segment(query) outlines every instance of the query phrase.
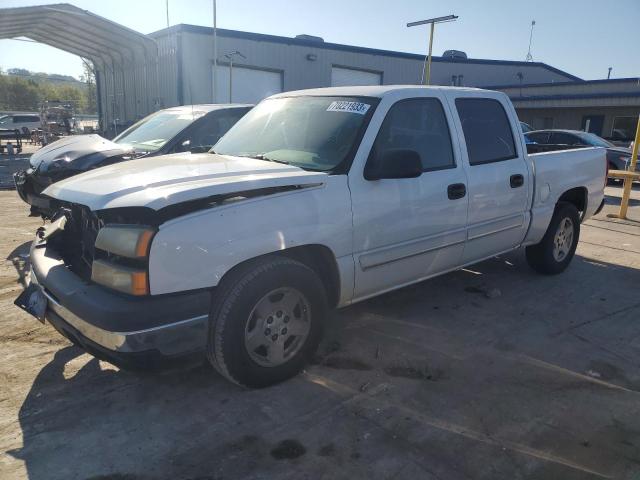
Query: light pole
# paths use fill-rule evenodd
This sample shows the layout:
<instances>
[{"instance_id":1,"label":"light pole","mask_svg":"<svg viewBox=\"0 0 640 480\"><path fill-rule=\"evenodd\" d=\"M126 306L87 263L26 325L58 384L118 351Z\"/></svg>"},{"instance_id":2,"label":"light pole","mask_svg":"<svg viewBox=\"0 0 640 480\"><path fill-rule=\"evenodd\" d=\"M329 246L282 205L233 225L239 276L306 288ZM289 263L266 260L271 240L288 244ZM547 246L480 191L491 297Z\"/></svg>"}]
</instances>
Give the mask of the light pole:
<instances>
[{"instance_id":1,"label":"light pole","mask_svg":"<svg viewBox=\"0 0 640 480\"><path fill-rule=\"evenodd\" d=\"M217 11L216 0L213 0L213 56L214 60L213 71L213 79L212 83L213 91L213 103L216 103L217 89L217 65L218 61L217 44Z\"/></svg>"},{"instance_id":2,"label":"light pole","mask_svg":"<svg viewBox=\"0 0 640 480\"><path fill-rule=\"evenodd\" d=\"M228 59L229 63L229 103L232 103L232 90L233 68L233 60L236 55L244 59L247 59L242 53L236 50L236 51L225 54L224 57Z\"/></svg>"},{"instance_id":3,"label":"light pole","mask_svg":"<svg viewBox=\"0 0 640 480\"><path fill-rule=\"evenodd\" d=\"M534 60L531 53L532 41L533 30L536 23L533 19L531 23L530 36L528 52L525 59L526 62L530 62Z\"/></svg>"},{"instance_id":4,"label":"light pole","mask_svg":"<svg viewBox=\"0 0 640 480\"><path fill-rule=\"evenodd\" d=\"M430 84L431 65L433 40L435 24L454 21L459 17L455 15L447 15L449 16L438 17L430 19L407 23L407 27L420 26L418 25L430 24L430 35L428 51L428 55L423 70L421 84L423 80L426 86Z\"/></svg>"}]
</instances>

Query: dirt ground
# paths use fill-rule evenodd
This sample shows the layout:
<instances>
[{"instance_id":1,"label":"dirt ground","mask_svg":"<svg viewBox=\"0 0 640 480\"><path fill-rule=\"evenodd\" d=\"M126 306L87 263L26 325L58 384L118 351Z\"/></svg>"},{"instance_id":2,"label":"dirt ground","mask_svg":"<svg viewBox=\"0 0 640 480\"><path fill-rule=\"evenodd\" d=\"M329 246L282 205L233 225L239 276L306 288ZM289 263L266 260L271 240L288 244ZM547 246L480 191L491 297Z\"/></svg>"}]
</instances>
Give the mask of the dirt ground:
<instances>
[{"instance_id":1,"label":"dirt ground","mask_svg":"<svg viewBox=\"0 0 640 480\"><path fill-rule=\"evenodd\" d=\"M553 277L538 276L526 266L522 251L507 255L333 313L316 363L292 381L267 389L249 392L228 383L207 367L146 375L120 371L70 345L51 328L22 313L11 303L23 287L28 245L40 221L27 218L27 209L13 192L0 192L0 252L5 260L0 270L0 479L56 480L257 479L555 479L562 480L607 478L640 479L640 190L634 190L629 222L609 220L605 214L617 209L621 189L610 187L605 212L583 224L577 256L566 273Z\"/></svg>"}]
</instances>

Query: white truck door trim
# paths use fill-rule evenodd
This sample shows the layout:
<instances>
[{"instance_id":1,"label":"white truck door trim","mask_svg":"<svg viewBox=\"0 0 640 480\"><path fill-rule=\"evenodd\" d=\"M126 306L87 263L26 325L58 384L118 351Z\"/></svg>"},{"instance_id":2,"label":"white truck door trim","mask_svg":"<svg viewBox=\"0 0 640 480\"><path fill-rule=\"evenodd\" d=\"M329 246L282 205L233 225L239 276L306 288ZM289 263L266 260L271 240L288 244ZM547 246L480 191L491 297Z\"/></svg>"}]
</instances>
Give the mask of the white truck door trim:
<instances>
[{"instance_id":1,"label":"white truck door trim","mask_svg":"<svg viewBox=\"0 0 640 480\"><path fill-rule=\"evenodd\" d=\"M379 266L407 258L427 253L452 246L465 243L465 228L463 227L456 231L452 231L421 238L390 246L380 248L359 256L359 264L363 270Z\"/></svg>"}]
</instances>

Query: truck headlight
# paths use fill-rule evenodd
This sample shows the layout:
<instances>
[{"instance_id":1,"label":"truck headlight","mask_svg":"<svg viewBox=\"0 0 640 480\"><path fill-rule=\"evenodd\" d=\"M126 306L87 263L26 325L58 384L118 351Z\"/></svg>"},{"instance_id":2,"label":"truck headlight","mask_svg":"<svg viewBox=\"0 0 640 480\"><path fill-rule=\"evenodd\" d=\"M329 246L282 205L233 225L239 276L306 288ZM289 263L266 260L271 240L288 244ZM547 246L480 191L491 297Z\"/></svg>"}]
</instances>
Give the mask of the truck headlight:
<instances>
[{"instance_id":1,"label":"truck headlight","mask_svg":"<svg viewBox=\"0 0 640 480\"><path fill-rule=\"evenodd\" d=\"M113 254L129 258L138 259L142 259L148 256L149 249L155 230L145 226L109 225L100 229L96 238L95 247Z\"/></svg>"},{"instance_id":2,"label":"truck headlight","mask_svg":"<svg viewBox=\"0 0 640 480\"><path fill-rule=\"evenodd\" d=\"M148 268L148 257L152 239L156 231L149 226L126 225L107 225L99 230L95 243L95 248L106 252L116 257L107 259L101 258L94 259L92 266L91 279L96 283L132 295L149 295Z\"/></svg>"},{"instance_id":3,"label":"truck headlight","mask_svg":"<svg viewBox=\"0 0 640 480\"><path fill-rule=\"evenodd\" d=\"M105 260L98 259L93 261L92 268L91 278L94 282L102 285L128 294L137 296L149 294L148 280L146 269L140 269L116 264Z\"/></svg>"}]
</instances>

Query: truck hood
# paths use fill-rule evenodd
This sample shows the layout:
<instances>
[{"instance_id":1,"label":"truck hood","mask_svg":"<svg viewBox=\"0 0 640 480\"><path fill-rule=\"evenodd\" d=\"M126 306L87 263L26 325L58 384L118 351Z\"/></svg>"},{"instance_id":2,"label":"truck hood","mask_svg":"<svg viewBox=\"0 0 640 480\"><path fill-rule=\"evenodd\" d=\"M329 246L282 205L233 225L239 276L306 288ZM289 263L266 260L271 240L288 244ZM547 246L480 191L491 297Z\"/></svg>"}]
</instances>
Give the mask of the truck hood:
<instances>
[{"instance_id":1,"label":"truck hood","mask_svg":"<svg viewBox=\"0 0 640 480\"><path fill-rule=\"evenodd\" d=\"M133 153L133 149L128 146L119 145L96 134L91 134L87 135L81 135L64 137L43 147L34 153L30 159L30 167L46 171L52 163L62 161L66 162L66 168L78 168L78 163L82 163L83 169L88 169L106 159L116 156L122 156Z\"/></svg>"},{"instance_id":2,"label":"truck hood","mask_svg":"<svg viewBox=\"0 0 640 480\"><path fill-rule=\"evenodd\" d=\"M205 153L201 154L178 154L136 159L92 170L53 184L42 193L57 200L85 205L94 211L110 208L131 207L145 207L158 210L171 205L207 197L264 188L320 184L325 182L327 174L318 172L309 172L297 167L260 160Z\"/></svg>"}]
</instances>

